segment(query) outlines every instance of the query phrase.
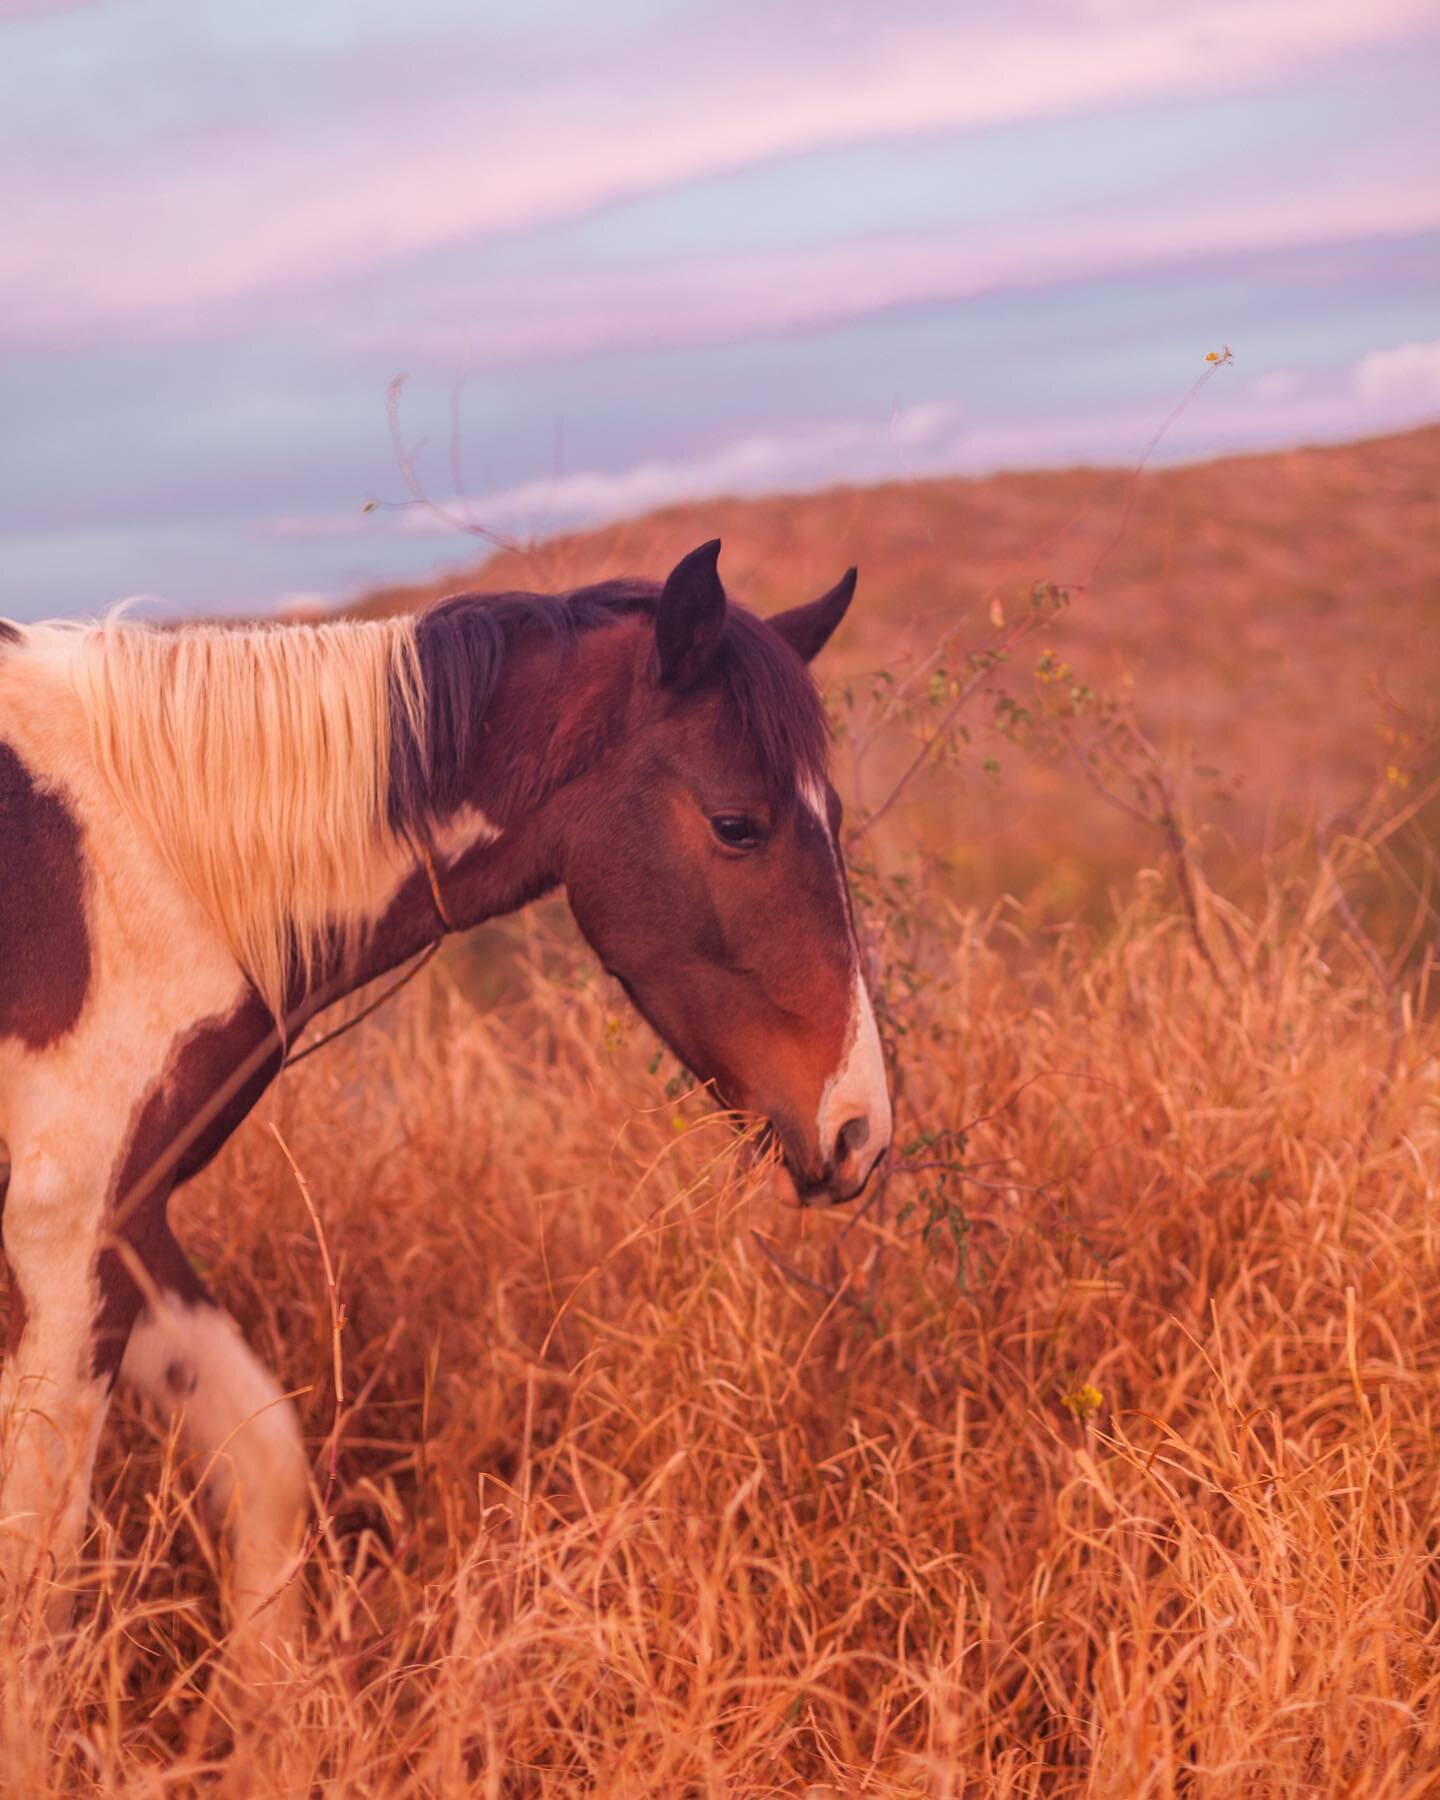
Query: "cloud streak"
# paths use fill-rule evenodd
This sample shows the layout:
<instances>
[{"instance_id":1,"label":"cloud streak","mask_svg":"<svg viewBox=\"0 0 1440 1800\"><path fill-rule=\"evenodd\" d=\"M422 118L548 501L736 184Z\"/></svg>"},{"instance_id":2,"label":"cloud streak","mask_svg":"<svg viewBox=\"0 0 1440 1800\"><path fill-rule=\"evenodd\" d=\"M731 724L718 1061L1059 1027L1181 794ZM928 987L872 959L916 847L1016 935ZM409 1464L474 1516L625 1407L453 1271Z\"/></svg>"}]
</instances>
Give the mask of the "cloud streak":
<instances>
[{"instance_id":1,"label":"cloud streak","mask_svg":"<svg viewBox=\"0 0 1440 1800\"><path fill-rule=\"evenodd\" d=\"M682 499L721 494L751 494L828 482L837 469L884 457L893 473L903 473L905 457L926 456L954 423L958 410L948 403L930 402L898 411L885 425L849 420L819 427L745 434L699 456L673 459L651 458L615 471L593 469L538 478L494 490L476 502L437 498L436 506L408 505L379 512L316 516L288 515L261 524L262 534L286 537L348 537L378 528L423 535L454 533L452 519L462 518L491 527L540 532L551 522L598 521L623 517Z\"/></svg>"},{"instance_id":2,"label":"cloud streak","mask_svg":"<svg viewBox=\"0 0 1440 1800\"><path fill-rule=\"evenodd\" d=\"M295 539L358 538L384 533L454 540L456 518L497 531L540 536L556 528L607 523L679 502L814 489L839 482L897 480L924 475L984 473L1000 467L1052 466L1078 460L1122 465L1136 458L1156 426L1155 414L1124 406L1012 423L969 421L952 402L928 402L897 411L887 420L844 420L820 426L745 434L696 456L645 459L615 470L593 468L537 478L493 489L473 500L436 494L434 507L416 503L373 513L282 515L257 526L262 536ZM1212 384L1203 401L1205 436L1198 440L1182 426L1168 435L1159 461L1211 453L1216 432L1230 448L1332 438L1362 429L1379 433L1421 423L1440 400L1439 342L1410 342L1366 354L1336 380L1321 382L1292 370L1273 371L1238 386Z\"/></svg>"},{"instance_id":3,"label":"cloud streak","mask_svg":"<svg viewBox=\"0 0 1440 1800\"><path fill-rule=\"evenodd\" d=\"M1134 279L1153 271L1211 262L1232 266L1252 252L1412 236L1440 229L1440 193L1418 174L1377 194L1342 175L1333 184L1317 182L1304 196L1257 194L1240 207L1221 199L1187 209L1138 205L1117 216L1101 208L1075 210L1045 222L1002 220L981 233L890 234L740 256L722 255L614 269L548 274L507 282L479 277L450 296L451 321L419 318L419 304L387 319L369 319L339 336L351 350L422 356L442 364L581 355L642 346L720 343L747 336L817 329L901 307L948 303L1000 292L1064 287L1101 278Z\"/></svg>"},{"instance_id":4,"label":"cloud streak","mask_svg":"<svg viewBox=\"0 0 1440 1800\"><path fill-rule=\"evenodd\" d=\"M1427 17L1426 0L1377 0L1360 10L1346 0L1215 0L1163 13L1114 10L1008 14L1005 27L967 26L920 9L901 7L885 33L820 33L814 8L746 8L650 30L633 58L572 65L561 48L536 67L533 44L480 47L461 36L415 46L424 80L382 79L375 69L317 82L311 102L275 117L261 99L163 129L106 155L82 128L28 154L23 181L12 185L0 258L4 329L13 336L108 329L138 334L203 329L207 312L230 302L363 273L447 243L517 231L602 206L622 195L684 185L739 167L895 134L963 130L1134 99L1246 83L1397 36ZM405 46L390 52L403 78Z\"/></svg>"}]
</instances>

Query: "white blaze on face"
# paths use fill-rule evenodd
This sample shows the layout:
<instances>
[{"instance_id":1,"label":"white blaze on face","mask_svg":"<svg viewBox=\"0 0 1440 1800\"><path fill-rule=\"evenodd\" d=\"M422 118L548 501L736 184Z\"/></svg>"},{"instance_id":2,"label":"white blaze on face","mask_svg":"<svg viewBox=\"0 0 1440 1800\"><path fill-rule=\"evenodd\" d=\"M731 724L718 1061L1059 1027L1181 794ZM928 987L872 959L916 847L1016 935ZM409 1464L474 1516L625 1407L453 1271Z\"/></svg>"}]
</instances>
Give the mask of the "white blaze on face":
<instances>
[{"instance_id":1,"label":"white blaze on face","mask_svg":"<svg viewBox=\"0 0 1440 1800\"><path fill-rule=\"evenodd\" d=\"M844 1051L839 1064L822 1091L817 1121L818 1141L824 1158L833 1158L839 1133L853 1119L864 1119L870 1130L857 1162L867 1171L889 1143L893 1123L887 1076L872 1002L863 975L859 947L852 929L849 946L852 963L852 982ZM820 822L831 851L846 918L850 917L843 874L830 829L825 794L817 788L807 784L802 797Z\"/></svg>"},{"instance_id":2,"label":"white blaze on face","mask_svg":"<svg viewBox=\"0 0 1440 1800\"><path fill-rule=\"evenodd\" d=\"M851 1120L863 1117L870 1130L859 1156L859 1166L868 1168L889 1143L892 1125L892 1113L882 1050L872 1002L860 970L857 952L853 982L850 1019L845 1054L841 1064L822 1092L818 1122L820 1143L826 1156L832 1155L841 1129Z\"/></svg>"}]
</instances>

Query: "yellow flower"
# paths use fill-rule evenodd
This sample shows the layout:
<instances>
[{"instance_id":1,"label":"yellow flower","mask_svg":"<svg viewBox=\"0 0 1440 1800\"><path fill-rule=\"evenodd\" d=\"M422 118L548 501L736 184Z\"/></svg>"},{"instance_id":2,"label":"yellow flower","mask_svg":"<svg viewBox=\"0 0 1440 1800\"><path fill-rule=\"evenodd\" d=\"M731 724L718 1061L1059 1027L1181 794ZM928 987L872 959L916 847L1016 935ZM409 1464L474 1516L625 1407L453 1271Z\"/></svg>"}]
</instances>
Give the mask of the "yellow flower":
<instances>
[{"instance_id":1,"label":"yellow flower","mask_svg":"<svg viewBox=\"0 0 1440 1800\"><path fill-rule=\"evenodd\" d=\"M1102 1406L1104 1399L1103 1392L1092 1384L1084 1383L1077 1386L1062 1397L1062 1404L1079 1420L1085 1421Z\"/></svg>"}]
</instances>

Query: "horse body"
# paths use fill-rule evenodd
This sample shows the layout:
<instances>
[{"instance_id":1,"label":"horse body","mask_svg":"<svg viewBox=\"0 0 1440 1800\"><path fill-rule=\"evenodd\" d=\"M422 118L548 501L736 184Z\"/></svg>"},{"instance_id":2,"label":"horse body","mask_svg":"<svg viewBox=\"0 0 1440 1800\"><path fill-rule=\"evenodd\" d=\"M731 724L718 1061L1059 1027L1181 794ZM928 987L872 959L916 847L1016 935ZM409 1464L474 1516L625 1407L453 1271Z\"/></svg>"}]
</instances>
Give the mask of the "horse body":
<instances>
[{"instance_id":1,"label":"horse body","mask_svg":"<svg viewBox=\"0 0 1440 1800\"><path fill-rule=\"evenodd\" d=\"M198 644L135 627L6 629L0 636L0 1221L12 1282L11 1338L0 1387L0 1574L14 1599L53 1576L52 1616L68 1613L65 1581L82 1533L94 1450L117 1373L182 1421L211 1504L229 1520L236 1624L261 1642L288 1635L296 1590L285 1583L307 1513L308 1469L293 1409L189 1264L165 1217L169 1194L213 1156L282 1067L286 1045L311 1015L434 941L564 885L581 930L657 1029L728 1104L769 1117L801 1193L856 1193L889 1139L889 1098L859 959L803 666L849 601L848 587L767 627L725 604L710 545L681 564L663 589L623 583L561 600L450 601L416 625L330 627L330 643L239 633ZM764 902L778 880L789 889L785 916Z\"/></svg>"}]
</instances>

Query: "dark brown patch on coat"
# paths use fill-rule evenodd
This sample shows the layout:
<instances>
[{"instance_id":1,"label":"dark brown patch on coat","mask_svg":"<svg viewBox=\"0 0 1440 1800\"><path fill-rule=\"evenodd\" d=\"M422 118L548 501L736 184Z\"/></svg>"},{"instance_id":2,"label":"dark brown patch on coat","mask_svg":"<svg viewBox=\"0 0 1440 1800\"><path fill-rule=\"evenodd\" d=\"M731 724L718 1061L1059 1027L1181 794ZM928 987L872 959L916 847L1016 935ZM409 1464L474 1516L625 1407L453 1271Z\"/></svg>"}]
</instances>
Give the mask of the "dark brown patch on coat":
<instances>
[{"instance_id":1,"label":"dark brown patch on coat","mask_svg":"<svg viewBox=\"0 0 1440 1800\"><path fill-rule=\"evenodd\" d=\"M15 1037L31 1049L43 1049L64 1037L78 1022L90 984L91 956L85 913L86 872L79 826L61 799L39 787L15 751L0 742L0 948L0 1038Z\"/></svg>"},{"instance_id":2,"label":"dark brown patch on coat","mask_svg":"<svg viewBox=\"0 0 1440 1800\"><path fill-rule=\"evenodd\" d=\"M0 619L0 645L17 643L21 641L21 632L13 623L4 619Z\"/></svg>"},{"instance_id":3,"label":"dark brown patch on coat","mask_svg":"<svg viewBox=\"0 0 1440 1800\"><path fill-rule=\"evenodd\" d=\"M27 1311L23 1294L17 1279L12 1272L7 1274L8 1288L8 1308L3 1348L6 1360L13 1359L19 1349L27 1320Z\"/></svg>"},{"instance_id":4,"label":"dark brown patch on coat","mask_svg":"<svg viewBox=\"0 0 1440 1800\"><path fill-rule=\"evenodd\" d=\"M233 1014L203 1022L176 1046L170 1063L135 1116L113 1190L108 1233L131 1247L154 1286L193 1304L210 1297L171 1231L166 1213L170 1192L209 1163L261 1096L280 1066L280 1050L269 1013L253 993ZM92 1371L114 1379L132 1326L147 1297L121 1252L113 1246L102 1249L98 1267L101 1301L92 1354Z\"/></svg>"}]
</instances>

